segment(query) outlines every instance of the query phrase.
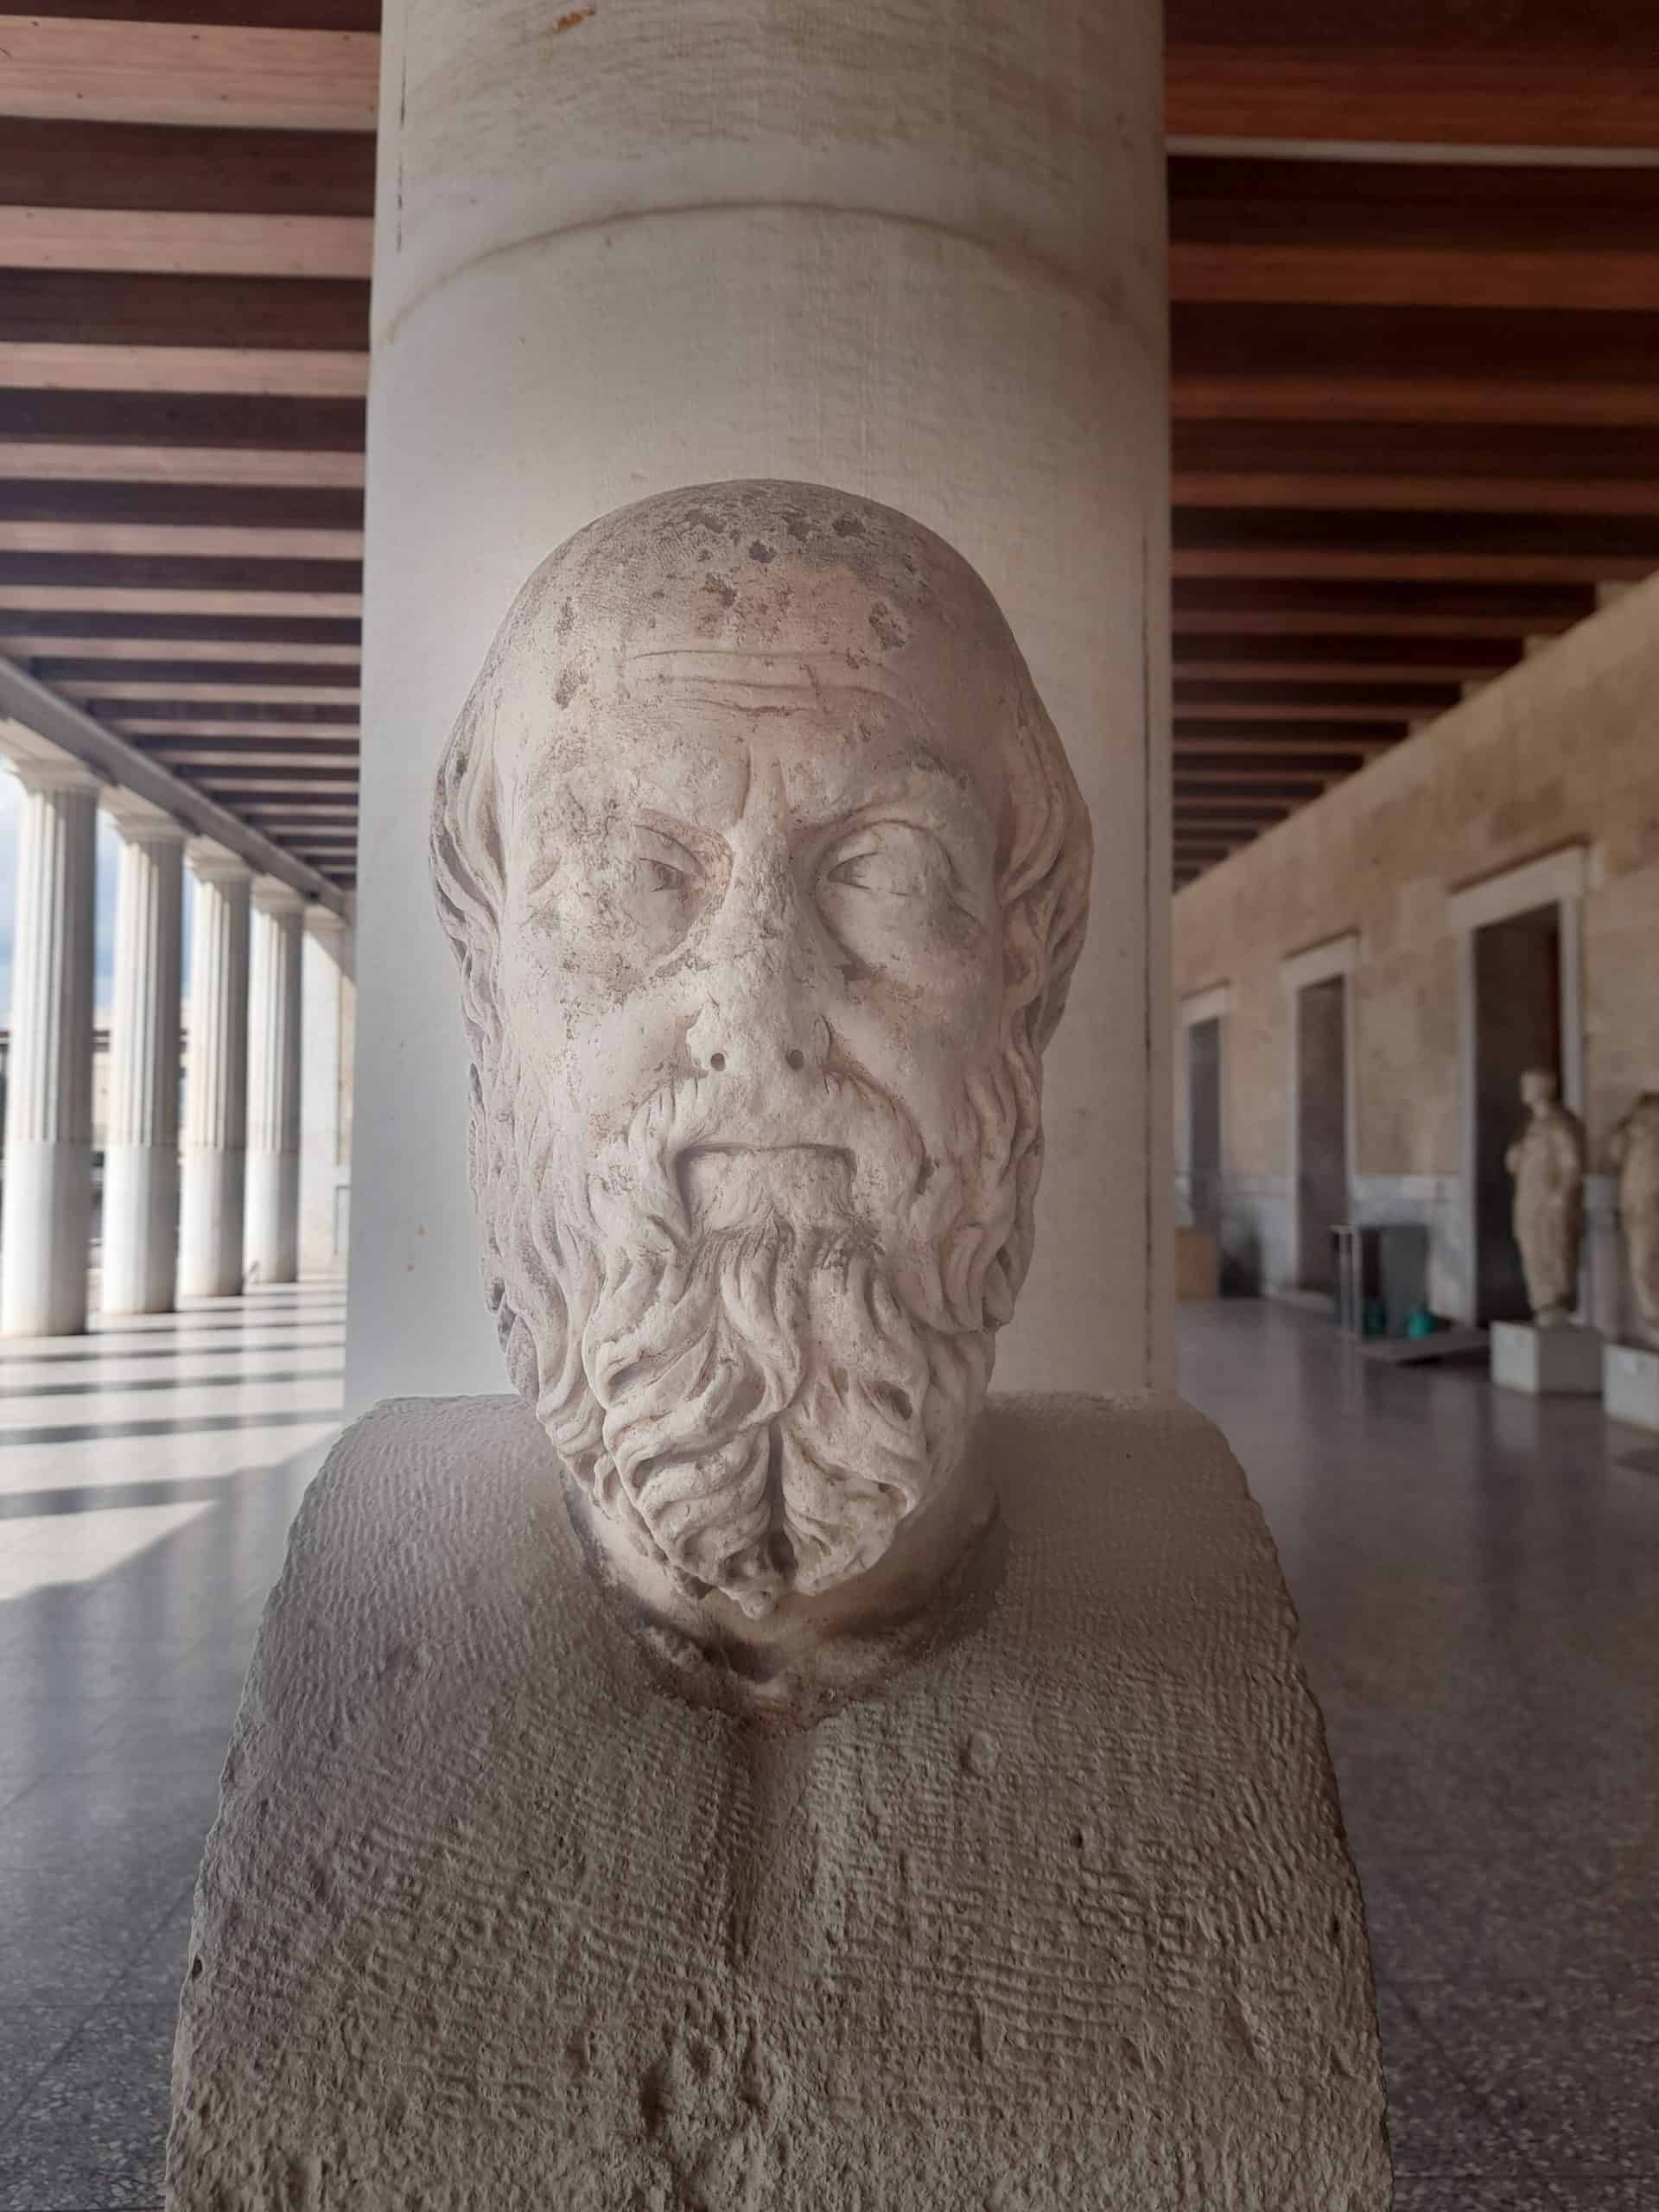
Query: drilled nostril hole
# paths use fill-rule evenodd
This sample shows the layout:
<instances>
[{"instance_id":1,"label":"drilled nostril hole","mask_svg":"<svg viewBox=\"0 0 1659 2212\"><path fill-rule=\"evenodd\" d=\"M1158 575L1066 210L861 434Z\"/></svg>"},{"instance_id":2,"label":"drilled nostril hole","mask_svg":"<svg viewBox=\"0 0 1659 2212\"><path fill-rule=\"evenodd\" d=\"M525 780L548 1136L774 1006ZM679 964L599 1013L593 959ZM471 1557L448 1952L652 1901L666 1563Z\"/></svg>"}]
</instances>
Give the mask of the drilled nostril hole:
<instances>
[{"instance_id":1,"label":"drilled nostril hole","mask_svg":"<svg viewBox=\"0 0 1659 2212\"><path fill-rule=\"evenodd\" d=\"M709 1065L714 1071L722 1071L726 1065L725 1056L717 1051L710 1056Z\"/></svg>"},{"instance_id":2,"label":"drilled nostril hole","mask_svg":"<svg viewBox=\"0 0 1659 2212\"><path fill-rule=\"evenodd\" d=\"M793 1070L799 1070L804 1065L804 1054L798 1049L792 1049L786 1054L787 1065Z\"/></svg>"}]
</instances>

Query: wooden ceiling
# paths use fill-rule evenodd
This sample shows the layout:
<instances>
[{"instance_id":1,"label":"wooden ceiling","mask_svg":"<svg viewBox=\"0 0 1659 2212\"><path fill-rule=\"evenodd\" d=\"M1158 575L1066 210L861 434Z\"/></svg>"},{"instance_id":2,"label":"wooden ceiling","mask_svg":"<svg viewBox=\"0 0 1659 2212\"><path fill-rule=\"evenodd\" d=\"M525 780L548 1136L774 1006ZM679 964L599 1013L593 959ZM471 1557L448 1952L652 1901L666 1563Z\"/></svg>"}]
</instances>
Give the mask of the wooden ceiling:
<instances>
[{"instance_id":1,"label":"wooden ceiling","mask_svg":"<svg viewBox=\"0 0 1659 2212\"><path fill-rule=\"evenodd\" d=\"M1659 567L1659 12L1615 0L1169 0L1169 104L1174 423L1175 868L1182 883L1594 607L1598 588ZM362 474L378 0L54 0L51 15L0 17L0 652L345 888L354 881Z\"/></svg>"}]
</instances>

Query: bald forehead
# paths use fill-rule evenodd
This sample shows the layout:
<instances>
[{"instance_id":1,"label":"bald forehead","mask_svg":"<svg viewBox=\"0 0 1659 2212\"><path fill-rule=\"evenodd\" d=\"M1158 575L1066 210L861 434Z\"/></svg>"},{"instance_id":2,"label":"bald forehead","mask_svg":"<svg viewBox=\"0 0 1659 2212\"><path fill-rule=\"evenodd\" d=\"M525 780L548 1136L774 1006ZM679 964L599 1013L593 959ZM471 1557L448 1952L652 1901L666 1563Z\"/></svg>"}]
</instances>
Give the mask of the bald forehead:
<instances>
[{"instance_id":1,"label":"bald forehead","mask_svg":"<svg viewBox=\"0 0 1659 2212\"><path fill-rule=\"evenodd\" d=\"M742 656L677 653L619 657L615 682L552 718L531 713L521 721L514 785L531 810L642 810L724 834L746 813L758 778L774 785L778 798L803 826L824 826L889 802L981 823L993 846L999 844L1007 796L1005 770L995 734L950 712L951 701L907 696L901 688L860 680L843 664L818 666Z\"/></svg>"}]
</instances>

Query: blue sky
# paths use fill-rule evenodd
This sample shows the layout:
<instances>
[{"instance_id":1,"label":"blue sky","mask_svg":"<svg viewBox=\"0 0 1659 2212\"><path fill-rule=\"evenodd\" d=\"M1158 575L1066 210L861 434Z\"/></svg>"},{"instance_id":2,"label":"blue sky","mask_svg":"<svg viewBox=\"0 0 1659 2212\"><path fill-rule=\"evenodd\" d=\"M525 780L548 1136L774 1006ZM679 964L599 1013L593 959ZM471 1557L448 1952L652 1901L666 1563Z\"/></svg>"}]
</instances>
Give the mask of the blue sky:
<instances>
[{"instance_id":1,"label":"blue sky","mask_svg":"<svg viewBox=\"0 0 1659 2212\"><path fill-rule=\"evenodd\" d=\"M14 774L0 772L0 1003L9 1024L10 1014L16 867L22 793ZM100 1020L107 1014L111 993L115 884L118 839L111 824L100 809L98 819L95 962L95 1009ZM187 964L188 908L192 886L186 871Z\"/></svg>"}]
</instances>

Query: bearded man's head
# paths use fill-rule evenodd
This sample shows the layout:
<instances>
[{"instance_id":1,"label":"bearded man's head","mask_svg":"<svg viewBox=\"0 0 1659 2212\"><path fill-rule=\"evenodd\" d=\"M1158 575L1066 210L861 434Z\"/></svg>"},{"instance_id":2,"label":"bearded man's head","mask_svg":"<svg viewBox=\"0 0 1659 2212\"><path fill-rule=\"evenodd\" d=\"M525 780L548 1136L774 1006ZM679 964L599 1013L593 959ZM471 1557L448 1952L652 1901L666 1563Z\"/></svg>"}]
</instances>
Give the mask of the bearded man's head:
<instances>
[{"instance_id":1,"label":"bearded man's head","mask_svg":"<svg viewBox=\"0 0 1659 2212\"><path fill-rule=\"evenodd\" d=\"M941 539L897 512L822 486L767 480L688 487L618 511L578 533L537 569L505 618L439 769L431 849L441 914L457 957L473 1068L472 1170L492 1300L510 1370L593 1511L695 1599L719 1591L753 1617L864 1574L952 1480L1029 1261L1041 1154L1041 1054L1058 1020L1085 926L1091 841L1086 810L1009 628L978 575Z\"/></svg>"}]
</instances>

